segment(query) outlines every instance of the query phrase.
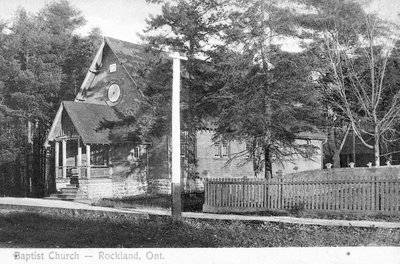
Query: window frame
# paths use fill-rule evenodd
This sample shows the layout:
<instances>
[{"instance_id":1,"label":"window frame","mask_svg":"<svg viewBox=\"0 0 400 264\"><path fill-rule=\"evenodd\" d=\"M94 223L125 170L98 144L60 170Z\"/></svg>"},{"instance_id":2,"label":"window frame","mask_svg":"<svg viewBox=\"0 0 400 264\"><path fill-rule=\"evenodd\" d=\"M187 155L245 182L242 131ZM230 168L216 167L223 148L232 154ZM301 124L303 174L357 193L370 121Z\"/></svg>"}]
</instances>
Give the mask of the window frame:
<instances>
[{"instance_id":1,"label":"window frame","mask_svg":"<svg viewBox=\"0 0 400 264\"><path fill-rule=\"evenodd\" d=\"M230 142L223 141L215 144L214 145L214 158L217 159L225 159L230 158L231 151L230 147L231 148Z\"/></svg>"}]
</instances>

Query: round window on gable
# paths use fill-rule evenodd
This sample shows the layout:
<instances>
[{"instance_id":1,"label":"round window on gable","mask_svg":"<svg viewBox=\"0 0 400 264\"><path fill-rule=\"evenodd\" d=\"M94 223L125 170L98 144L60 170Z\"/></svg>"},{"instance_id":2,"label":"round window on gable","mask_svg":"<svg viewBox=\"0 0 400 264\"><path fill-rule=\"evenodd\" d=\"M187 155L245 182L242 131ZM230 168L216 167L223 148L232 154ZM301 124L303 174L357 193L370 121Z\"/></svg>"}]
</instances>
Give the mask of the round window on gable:
<instances>
[{"instance_id":1,"label":"round window on gable","mask_svg":"<svg viewBox=\"0 0 400 264\"><path fill-rule=\"evenodd\" d=\"M107 93L108 96L108 100L113 103L117 102L119 99L121 95L121 90L118 84L114 83L112 83L108 88Z\"/></svg>"}]
</instances>

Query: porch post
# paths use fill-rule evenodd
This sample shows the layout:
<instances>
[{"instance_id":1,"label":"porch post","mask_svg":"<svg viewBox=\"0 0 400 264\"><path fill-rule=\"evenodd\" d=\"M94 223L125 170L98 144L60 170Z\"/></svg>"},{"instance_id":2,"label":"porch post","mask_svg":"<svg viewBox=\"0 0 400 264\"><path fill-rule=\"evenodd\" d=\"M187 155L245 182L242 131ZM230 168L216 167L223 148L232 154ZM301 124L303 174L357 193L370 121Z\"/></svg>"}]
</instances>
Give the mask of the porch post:
<instances>
[{"instance_id":1,"label":"porch post","mask_svg":"<svg viewBox=\"0 0 400 264\"><path fill-rule=\"evenodd\" d=\"M90 161L91 154L90 151L90 145L88 144L86 144L86 163L87 169L86 167L87 173L86 172L87 178L90 178L91 174L90 176L90 164L91 166Z\"/></svg>"},{"instance_id":2,"label":"porch post","mask_svg":"<svg viewBox=\"0 0 400 264\"><path fill-rule=\"evenodd\" d=\"M65 178L66 178L67 175L66 171L67 167L66 160L67 162L66 155L66 148L67 150L66 145L67 141L66 140L62 140L62 177Z\"/></svg>"},{"instance_id":3,"label":"porch post","mask_svg":"<svg viewBox=\"0 0 400 264\"><path fill-rule=\"evenodd\" d=\"M59 142L57 141L55 141L55 177L58 178L59 174L58 176L59 162Z\"/></svg>"},{"instance_id":4,"label":"porch post","mask_svg":"<svg viewBox=\"0 0 400 264\"><path fill-rule=\"evenodd\" d=\"M80 139L78 139L78 143L77 160L77 165L78 173L78 177L81 178L81 174L82 158L82 148L80 144Z\"/></svg>"}]
</instances>

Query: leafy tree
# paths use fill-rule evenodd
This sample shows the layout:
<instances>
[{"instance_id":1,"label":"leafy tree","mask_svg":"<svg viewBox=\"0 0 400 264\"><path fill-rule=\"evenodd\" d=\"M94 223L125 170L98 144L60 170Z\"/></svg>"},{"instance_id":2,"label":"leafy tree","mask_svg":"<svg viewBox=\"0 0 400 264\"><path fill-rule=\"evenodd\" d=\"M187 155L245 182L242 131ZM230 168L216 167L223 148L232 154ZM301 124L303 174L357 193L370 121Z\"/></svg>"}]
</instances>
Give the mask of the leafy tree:
<instances>
[{"instance_id":1,"label":"leafy tree","mask_svg":"<svg viewBox=\"0 0 400 264\"><path fill-rule=\"evenodd\" d=\"M66 51L65 58L60 66L61 66L64 74L64 78L62 79L60 92L59 96L61 100L72 100L76 96L83 81L93 58L93 53L94 55L102 41L102 37L101 32L99 28L93 28L89 33L87 37L82 37L78 35L73 35L71 38L69 47Z\"/></svg>"},{"instance_id":2,"label":"leafy tree","mask_svg":"<svg viewBox=\"0 0 400 264\"><path fill-rule=\"evenodd\" d=\"M187 131L187 138L189 142L187 152L188 161L190 165L190 175L195 175L195 159L196 129L201 126L204 121L215 114L217 108L213 99L219 88L214 81L217 76L213 67L212 59L216 51L217 45L212 43L220 39L219 35L226 26L223 22L226 12L225 8L228 1L217 0L203 1L195 0L185 1L179 0L177 1L155 1L159 3L163 3L162 14L150 17L147 28L143 37L153 48L165 52L178 51L188 56L188 61L184 63L184 68L182 85L181 108L183 119L183 129ZM144 93L152 92L152 104L160 105L156 100L170 98L171 85L161 87L158 83L149 83L149 89ZM163 60L155 67L159 69L166 69L171 72L171 60ZM163 120L170 120L170 102L158 109L167 117ZM169 95L166 97L160 97L153 93L157 91L161 95ZM163 83L171 82L171 79L163 79Z\"/></svg>"},{"instance_id":3,"label":"leafy tree","mask_svg":"<svg viewBox=\"0 0 400 264\"><path fill-rule=\"evenodd\" d=\"M216 0L206 1L193 0L189 1L181 1L171 1L164 3L162 10L162 14L151 18L147 21L148 26L145 32L144 38L153 48L157 48L164 51L178 51L186 55L188 59L184 66L184 79L182 85L182 100L185 123L188 127L197 126L201 121L202 117L211 114L208 107L204 107L215 92L216 87L213 84L214 70L211 62L219 45L211 43L220 41L219 35L226 26L223 22L226 13L225 9L227 1ZM157 33L164 29L169 34Z\"/></svg>"},{"instance_id":4,"label":"leafy tree","mask_svg":"<svg viewBox=\"0 0 400 264\"><path fill-rule=\"evenodd\" d=\"M267 72L258 65L254 65L251 58L241 54L231 55L231 60L226 62L224 79L226 83L220 94L220 105L216 138L225 141L237 140L247 145L246 151L234 154L233 158L246 157L244 162L253 162L253 167L257 177L263 170L266 178L270 178L272 174L272 162L291 161L295 155L310 156L315 150L309 145L296 143L295 139L298 132L315 130L313 123L318 112L318 98L308 83L307 76L307 65L300 55L281 51L270 56L269 63L274 66Z\"/></svg>"},{"instance_id":5,"label":"leafy tree","mask_svg":"<svg viewBox=\"0 0 400 264\"><path fill-rule=\"evenodd\" d=\"M93 37L84 38L74 35L74 30L84 24L84 20L80 12L70 5L66 0L48 3L37 15L31 15L22 9L18 9L11 23L2 24L2 30L0 34L0 70L1 74L0 81L0 119L2 130L0 140L2 147L2 157L6 157L0 162L15 162L20 153L30 158L26 162L33 169L28 173L33 176L33 183L40 185L42 178L44 151L42 146L49 127L61 100L73 99L75 86L77 82L84 77L83 68L89 65L74 65L74 58L81 58L82 61L92 56L91 49L83 50L84 42L88 43L92 41ZM15 167L24 166L14 163ZM71 71L71 67L76 67L75 71Z\"/></svg>"},{"instance_id":6,"label":"leafy tree","mask_svg":"<svg viewBox=\"0 0 400 264\"><path fill-rule=\"evenodd\" d=\"M67 37L73 35L74 30L85 24L86 22L80 11L75 8L66 0L61 0L57 1L53 1L49 3L42 9L40 11L37 18L43 22L44 29L48 30L52 34L56 35L59 37L56 41L60 44L59 47L65 47L65 42L63 46L59 42L63 36L67 38L65 40L69 41L71 39Z\"/></svg>"},{"instance_id":7,"label":"leafy tree","mask_svg":"<svg viewBox=\"0 0 400 264\"><path fill-rule=\"evenodd\" d=\"M14 109L23 110L30 121L49 121L58 105L60 97L58 93L60 89L60 84L67 81L63 70L64 62L68 63L67 58L67 51L72 42L72 31L83 23L78 11L74 9L65 1L49 3L41 12L39 16L30 16L22 9L18 10L15 18L9 29L9 34L3 34L2 55L6 61L3 70L8 72L4 85L3 95L4 99L3 103L10 106Z\"/></svg>"},{"instance_id":8,"label":"leafy tree","mask_svg":"<svg viewBox=\"0 0 400 264\"><path fill-rule=\"evenodd\" d=\"M161 15L149 19L146 39L153 47L173 49L185 53L189 59L185 66L186 75L183 81L183 96L182 100L184 120L190 136L206 117L211 117L218 126L215 140L236 140L249 142L250 157L246 161L252 161L257 174L265 167L266 177L270 177L272 159L280 159L290 156L283 150L283 146L291 153L306 153L306 149L294 143L295 133L310 125L299 118L311 104L313 96L305 80L307 68L302 57L281 51L275 41L282 37L299 35L295 25L296 17L289 5L284 5L277 1L193 1L176 1L164 4ZM156 34L161 29L167 30L168 34ZM302 93L295 92L293 82ZM236 157L240 156L245 153L237 153ZM301 76L298 80L293 76Z\"/></svg>"},{"instance_id":9,"label":"leafy tree","mask_svg":"<svg viewBox=\"0 0 400 264\"><path fill-rule=\"evenodd\" d=\"M224 39L231 51L226 54L228 59L224 60L222 68L224 79L224 87L221 91L221 106L216 137L222 140L236 140L246 142L248 151L233 155L237 157L247 155L247 162L253 161L253 165L256 176L263 170L266 178L272 177L272 161L290 160L295 154L305 156L314 151L310 146L297 144L295 140L297 133L304 130L313 130L311 113L316 113L318 99L308 82L309 70L305 60L301 54L285 52L276 43L281 39L287 37L299 37L296 20L298 14L294 13L290 6L284 5L277 1L237 1L236 6L236 11L230 14L230 28L226 30Z\"/></svg>"}]
</instances>

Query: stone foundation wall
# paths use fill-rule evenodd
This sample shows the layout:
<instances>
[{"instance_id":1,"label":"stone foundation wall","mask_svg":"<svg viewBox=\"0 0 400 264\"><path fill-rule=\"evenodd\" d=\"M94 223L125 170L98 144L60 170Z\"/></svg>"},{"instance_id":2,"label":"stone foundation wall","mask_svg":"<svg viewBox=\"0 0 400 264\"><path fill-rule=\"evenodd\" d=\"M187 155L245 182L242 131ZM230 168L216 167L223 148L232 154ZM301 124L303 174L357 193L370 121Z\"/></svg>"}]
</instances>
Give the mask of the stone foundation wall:
<instances>
[{"instance_id":1,"label":"stone foundation wall","mask_svg":"<svg viewBox=\"0 0 400 264\"><path fill-rule=\"evenodd\" d=\"M171 194L171 179L152 179L154 180L149 180L148 185L148 191L149 193L162 194ZM186 192L203 192L204 190L204 185L202 179L191 180L193 179L188 180L184 179L182 183L182 190Z\"/></svg>"},{"instance_id":2,"label":"stone foundation wall","mask_svg":"<svg viewBox=\"0 0 400 264\"><path fill-rule=\"evenodd\" d=\"M154 194L171 194L171 179L153 179L148 181L148 192Z\"/></svg>"},{"instance_id":3,"label":"stone foundation wall","mask_svg":"<svg viewBox=\"0 0 400 264\"><path fill-rule=\"evenodd\" d=\"M171 179L154 179L147 181L145 171L141 170L132 170L124 166L114 166L112 173L113 173L111 178L101 178L79 179L79 195L88 199L113 198L119 198L138 195L146 193L161 194L171 195ZM204 191L204 187L202 179L191 180L182 179L182 191L187 192L200 192ZM66 181L59 184L60 188L65 187L68 182L69 184L69 179L62 179Z\"/></svg>"},{"instance_id":4,"label":"stone foundation wall","mask_svg":"<svg viewBox=\"0 0 400 264\"><path fill-rule=\"evenodd\" d=\"M79 179L79 195L88 199L113 198L120 198L124 197L137 195L145 193L147 189L147 184L137 181L133 179L127 179L115 181L114 179L110 178L91 178L89 179Z\"/></svg>"},{"instance_id":5,"label":"stone foundation wall","mask_svg":"<svg viewBox=\"0 0 400 264\"><path fill-rule=\"evenodd\" d=\"M126 181L113 181L112 183L112 187L113 197L118 198L120 198L128 196L132 196L142 194L146 192L147 188L147 184L135 180L129 179L124 180Z\"/></svg>"},{"instance_id":6,"label":"stone foundation wall","mask_svg":"<svg viewBox=\"0 0 400 264\"><path fill-rule=\"evenodd\" d=\"M141 169L139 165L137 169L132 168L126 164L122 164L118 165L114 165L112 172L112 189L113 197L118 198L143 194L147 191L146 174L146 169L144 168Z\"/></svg>"},{"instance_id":7,"label":"stone foundation wall","mask_svg":"<svg viewBox=\"0 0 400 264\"><path fill-rule=\"evenodd\" d=\"M79 190L80 194L90 199L108 198L112 198L113 196L112 182L111 178L92 178L88 179L79 179Z\"/></svg>"},{"instance_id":8,"label":"stone foundation wall","mask_svg":"<svg viewBox=\"0 0 400 264\"><path fill-rule=\"evenodd\" d=\"M146 193L161 194L171 195L171 179L154 179L149 181L148 183L139 181L133 177L129 177L124 179L118 178L101 178L79 179L79 197L90 199L111 198L119 198L138 195ZM195 180L184 180L182 183L182 191L187 192L204 192L204 185L202 179L197 179ZM57 190L59 191L66 186L70 181L68 177L67 179L61 179L57 180Z\"/></svg>"}]
</instances>

